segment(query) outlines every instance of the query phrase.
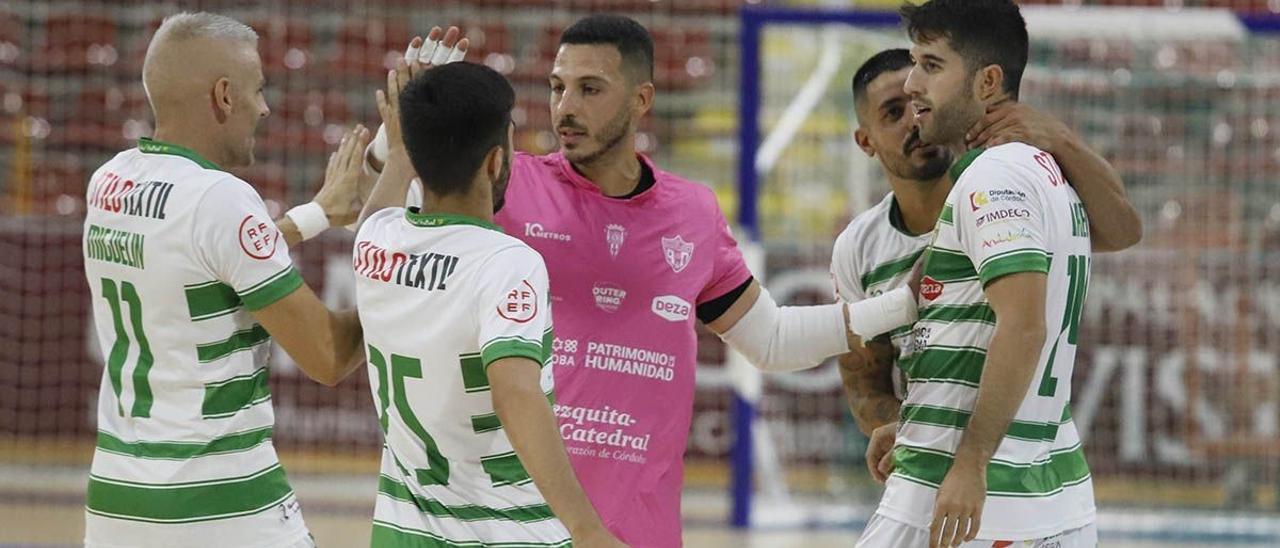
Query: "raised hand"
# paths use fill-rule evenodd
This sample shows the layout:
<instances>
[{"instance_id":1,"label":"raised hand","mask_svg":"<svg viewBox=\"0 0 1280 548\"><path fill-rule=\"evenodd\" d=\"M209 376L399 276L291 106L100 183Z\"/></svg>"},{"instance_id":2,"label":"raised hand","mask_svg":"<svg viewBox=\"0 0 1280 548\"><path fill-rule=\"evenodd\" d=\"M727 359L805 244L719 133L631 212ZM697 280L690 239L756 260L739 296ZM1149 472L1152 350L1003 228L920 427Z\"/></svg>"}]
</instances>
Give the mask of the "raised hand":
<instances>
[{"instance_id":1,"label":"raised hand","mask_svg":"<svg viewBox=\"0 0 1280 548\"><path fill-rule=\"evenodd\" d=\"M432 67L463 60L469 47L469 39L461 37L462 33L458 27L450 26L446 31L437 26L432 28L425 40L421 37L414 37L406 49L405 56L401 63L397 63L396 72L404 74L409 80L422 71ZM384 126L380 126L365 156L368 169L374 173L381 173L388 158L392 144L402 142L390 138L386 129L384 116Z\"/></svg>"},{"instance_id":2,"label":"raised hand","mask_svg":"<svg viewBox=\"0 0 1280 548\"><path fill-rule=\"evenodd\" d=\"M322 187L313 200L322 207L332 226L339 226L348 224L356 220L361 208L359 186L361 175L361 156L370 138L370 132L362 125L358 125L344 134L336 151L331 154L329 158Z\"/></svg>"},{"instance_id":3,"label":"raised hand","mask_svg":"<svg viewBox=\"0 0 1280 548\"><path fill-rule=\"evenodd\" d=\"M387 153L383 161L407 161L407 153L404 147L403 135L401 130L399 96L412 77L413 67L404 60L400 60L395 69L388 71L385 90L377 90L375 94L377 106L383 122L382 129L385 133L387 142Z\"/></svg>"},{"instance_id":4,"label":"raised hand","mask_svg":"<svg viewBox=\"0 0 1280 548\"><path fill-rule=\"evenodd\" d=\"M469 39L461 37L461 30L455 26L450 26L446 31L437 26L432 28L428 34L425 41L416 36L410 43L405 55L405 60L412 65L416 62L425 68L446 64L463 60L469 48Z\"/></svg>"}]
</instances>

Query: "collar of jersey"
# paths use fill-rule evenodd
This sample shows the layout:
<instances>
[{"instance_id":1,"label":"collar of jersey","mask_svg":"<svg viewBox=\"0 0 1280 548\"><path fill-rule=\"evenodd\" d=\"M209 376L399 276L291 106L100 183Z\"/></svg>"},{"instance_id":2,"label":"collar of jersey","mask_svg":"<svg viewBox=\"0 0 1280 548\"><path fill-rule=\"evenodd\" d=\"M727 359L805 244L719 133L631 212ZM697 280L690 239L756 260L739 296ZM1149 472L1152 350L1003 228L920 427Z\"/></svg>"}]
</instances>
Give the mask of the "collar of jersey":
<instances>
[{"instance_id":1,"label":"collar of jersey","mask_svg":"<svg viewBox=\"0 0 1280 548\"><path fill-rule=\"evenodd\" d=\"M635 154L639 160L649 166L654 176L654 182L653 186L637 195L629 198L607 196L602 193L596 184L579 173L561 152L552 153L557 159L564 177L573 185L587 191L592 192L606 199L628 202L639 202L655 194L654 190L662 184L662 174L648 157L640 153Z\"/></svg>"},{"instance_id":2,"label":"collar of jersey","mask_svg":"<svg viewBox=\"0 0 1280 548\"><path fill-rule=\"evenodd\" d=\"M139 150L145 153L174 155L186 158L207 169L222 171L220 167L204 158L194 151L178 145L155 140L143 136L139 141L138 146Z\"/></svg>"},{"instance_id":3,"label":"collar of jersey","mask_svg":"<svg viewBox=\"0 0 1280 548\"><path fill-rule=\"evenodd\" d=\"M958 181L963 172L983 153L985 152L985 148L979 147L967 151L957 160L952 165L949 169L948 173L953 183Z\"/></svg>"},{"instance_id":4,"label":"collar of jersey","mask_svg":"<svg viewBox=\"0 0 1280 548\"><path fill-rule=\"evenodd\" d=\"M437 227L453 225L471 225L500 232L504 232L501 227L493 223L474 217L456 214L438 213L420 213L414 208L408 208L406 212L406 220L417 227Z\"/></svg>"}]
</instances>

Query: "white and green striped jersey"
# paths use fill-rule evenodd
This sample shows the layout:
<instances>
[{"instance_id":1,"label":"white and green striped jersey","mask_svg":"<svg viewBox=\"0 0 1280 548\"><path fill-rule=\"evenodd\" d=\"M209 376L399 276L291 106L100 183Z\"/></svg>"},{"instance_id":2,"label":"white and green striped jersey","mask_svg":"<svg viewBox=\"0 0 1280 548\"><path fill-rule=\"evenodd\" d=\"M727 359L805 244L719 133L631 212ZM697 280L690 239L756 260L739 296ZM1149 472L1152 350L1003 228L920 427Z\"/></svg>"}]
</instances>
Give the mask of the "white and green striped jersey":
<instances>
[{"instance_id":1,"label":"white and green striped jersey","mask_svg":"<svg viewBox=\"0 0 1280 548\"><path fill-rule=\"evenodd\" d=\"M968 153L952 168L953 186L939 219L934 242L928 248L921 287L920 314L901 365L909 382L895 449L895 468L878 511L890 518L926 529L929 525L937 487L944 478L973 409L996 318L984 295L985 285L1003 276L1021 272L1045 272L1048 276L1045 318L1049 333L1037 363L1035 377L1005 437L988 466L988 492L979 538L1017 541L1044 537L1091 522L1094 512L1089 471L1068 408L1079 321L1089 276L1090 244L1086 211L1051 155L1027 145L1016 143Z\"/></svg>"},{"instance_id":2,"label":"white and green striped jersey","mask_svg":"<svg viewBox=\"0 0 1280 548\"><path fill-rule=\"evenodd\" d=\"M286 296L303 284L259 195L251 186L182 147L145 139L137 147L118 154L96 171L88 187L83 247L86 278L91 289L94 324L106 363L98 403L98 434L87 494L86 543L92 546L273 546L305 539L308 533L271 441L273 416L268 385L269 334L249 314Z\"/></svg>"},{"instance_id":3,"label":"white and green striped jersey","mask_svg":"<svg viewBox=\"0 0 1280 548\"><path fill-rule=\"evenodd\" d=\"M847 302L854 302L879 295L893 289L905 286L915 264L932 238L932 232L916 235L907 234L894 194L890 191L884 199L870 209L856 216L837 238L833 247L831 273L838 297ZM900 350L904 348L911 326L904 326L887 334L894 347ZM895 369L894 387L899 399L905 397L905 382L900 369Z\"/></svg>"},{"instance_id":4,"label":"white and green striped jersey","mask_svg":"<svg viewBox=\"0 0 1280 548\"><path fill-rule=\"evenodd\" d=\"M356 238L353 261L357 279L357 303L368 353L370 384L385 438L373 533L373 546L568 546L570 534L553 514L522 465L494 411L486 368L500 358L523 357L542 364L541 388L553 399L553 379L551 366L552 328L547 272L539 253L487 221L462 216L421 214L402 208L387 208L366 219Z\"/></svg>"}]
</instances>

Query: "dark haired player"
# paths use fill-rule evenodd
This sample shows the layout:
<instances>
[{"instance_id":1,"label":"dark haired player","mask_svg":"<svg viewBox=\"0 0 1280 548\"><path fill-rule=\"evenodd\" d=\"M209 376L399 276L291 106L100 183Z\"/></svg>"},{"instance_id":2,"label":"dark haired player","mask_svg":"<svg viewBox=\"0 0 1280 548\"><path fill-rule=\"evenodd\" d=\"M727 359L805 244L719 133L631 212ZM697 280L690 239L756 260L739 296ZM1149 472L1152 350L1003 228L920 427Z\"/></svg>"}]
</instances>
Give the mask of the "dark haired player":
<instances>
[{"instance_id":1,"label":"dark haired player","mask_svg":"<svg viewBox=\"0 0 1280 548\"><path fill-rule=\"evenodd\" d=\"M948 171L953 184L938 216L937 229L925 253L920 316L910 334L902 365L909 386L898 424L884 427L895 441L885 492L877 512L860 539L859 546L1006 546L1018 543L1039 546L1093 546L1096 542L1088 469L1078 445L1057 447L1062 428L1069 428L1069 391L1081 312L1088 281L1091 246L1089 216L1052 154L1020 141L966 152ZM914 65L904 85L922 144L959 143L991 107L1016 101L1028 51L1027 29L1016 5L1007 0L934 0L919 6L904 6L902 12L911 40Z\"/></svg>"},{"instance_id":2,"label":"dark haired player","mask_svg":"<svg viewBox=\"0 0 1280 548\"><path fill-rule=\"evenodd\" d=\"M388 76L388 93L378 97L392 157L365 210L354 248L358 308L367 336L370 384L386 439L371 544L375 546L569 546L620 546L598 518L571 469L549 402L556 398L550 360L553 335L547 273L540 254L491 223L493 212L501 204L510 173L513 91L503 76L480 64L456 63L435 68L409 80L406 65ZM418 174L428 198L423 208L379 207L384 195L404 196L410 173Z\"/></svg>"},{"instance_id":3,"label":"dark haired player","mask_svg":"<svg viewBox=\"0 0 1280 548\"><path fill-rule=\"evenodd\" d=\"M505 205L494 221L543 255L550 275L551 300L557 311L557 336L555 340L556 414L575 472L609 529L633 545L669 547L681 545L680 496L683 485L683 457L692 415L696 358L695 322L701 321L763 371L785 371L815 366L828 357L848 352L851 339L883 333L914 320L915 298L906 288L848 306L779 307L752 277L710 189L663 170L635 151L635 129L654 104L653 43L648 31L632 19L612 15L593 15L576 22L564 31L549 79L551 116L560 141L560 151L544 156L515 153ZM451 48L459 33L451 29L440 44Z\"/></svg>"}]
</instances>

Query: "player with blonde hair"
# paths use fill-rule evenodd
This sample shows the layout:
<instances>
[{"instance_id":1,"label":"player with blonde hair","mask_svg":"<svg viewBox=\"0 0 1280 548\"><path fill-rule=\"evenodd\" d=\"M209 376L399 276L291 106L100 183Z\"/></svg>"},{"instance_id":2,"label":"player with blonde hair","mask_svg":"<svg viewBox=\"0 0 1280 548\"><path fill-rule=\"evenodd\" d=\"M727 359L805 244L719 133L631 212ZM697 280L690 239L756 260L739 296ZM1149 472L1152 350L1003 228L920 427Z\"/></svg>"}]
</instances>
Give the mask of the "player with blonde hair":
<instances>
[{"instance_id":1,"label":"player with blonde hair","mask_svg":"<svg viewBox=\"0 0 1280 548\"><path fill-rule=\"evenodd\" d=\"M360 364L360 331L355 312L330 312L303 281L289 257L289 247L333 224L346 224L355 218L361 154L369 135L362 127L348 133L328 164L324 186L313 202L296 208L277 224L270 217L254 187L223 169L252 164L255 126L268 114L256 32L234 19L209 13L183 13L166 18L149 45L143 69L144 85L156 119L156 134L109 160L95 172L88 188L83 248L97 334L107 359L98 404L98 436L87 491L85 544L90 547L306 547L313 543L272 443L273 415L267 362L273 337L308 376L326 385L336 384Z\"/></svg>"}]
</instances>

